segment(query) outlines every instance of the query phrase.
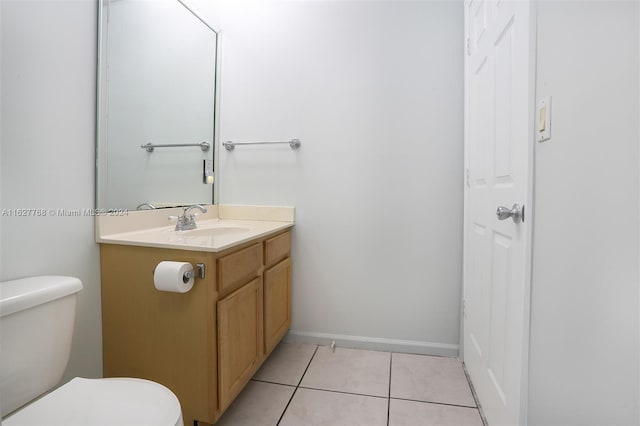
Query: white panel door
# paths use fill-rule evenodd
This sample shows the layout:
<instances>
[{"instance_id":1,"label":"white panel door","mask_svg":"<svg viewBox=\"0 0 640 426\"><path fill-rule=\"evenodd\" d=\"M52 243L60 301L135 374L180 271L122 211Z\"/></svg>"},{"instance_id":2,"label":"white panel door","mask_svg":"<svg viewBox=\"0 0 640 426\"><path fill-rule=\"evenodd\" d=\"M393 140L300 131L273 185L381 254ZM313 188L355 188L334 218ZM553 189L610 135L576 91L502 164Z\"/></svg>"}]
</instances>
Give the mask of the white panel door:
<instances>
[{"instance_id":1,"label":"white panel door","mask_svg":"<svg viewBox=\"0 0 640 426\"><path fill-rule=\"evenodd\" d=\"M523 0L472 0L465 2L465 29L467 36L465 110L465 163L467 170L467 182L465 193L464 360L489 425L516 425L525 423L525 396L526 366L528 351L531 220L528 214L531 210L530 176L533 141L532 123L533 85L530 26L530 2ZM514 204L525 205L524 222L516 223L510 218L499 220L495 212L499 205L511 208Z\"/></svg>"}]
</instances>

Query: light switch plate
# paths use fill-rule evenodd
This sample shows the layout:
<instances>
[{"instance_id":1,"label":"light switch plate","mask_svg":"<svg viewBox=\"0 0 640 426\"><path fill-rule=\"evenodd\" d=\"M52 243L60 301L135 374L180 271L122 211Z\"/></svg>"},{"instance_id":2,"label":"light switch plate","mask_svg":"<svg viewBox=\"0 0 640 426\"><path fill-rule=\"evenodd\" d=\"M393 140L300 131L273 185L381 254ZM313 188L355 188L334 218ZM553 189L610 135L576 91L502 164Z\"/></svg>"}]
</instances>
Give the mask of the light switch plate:
<instances>
[{"instance_id":1,"label":"light switch plate","mask_svg":"<svg viewBox=\"0 0 640 426\"><path fill-rule=\"evenodd\" d=\"M536 138L538 142L543 142L549 140L551 137L551 96L543 98L539 101L538 106L536 112Z\"/></svg>"}]
</instances>

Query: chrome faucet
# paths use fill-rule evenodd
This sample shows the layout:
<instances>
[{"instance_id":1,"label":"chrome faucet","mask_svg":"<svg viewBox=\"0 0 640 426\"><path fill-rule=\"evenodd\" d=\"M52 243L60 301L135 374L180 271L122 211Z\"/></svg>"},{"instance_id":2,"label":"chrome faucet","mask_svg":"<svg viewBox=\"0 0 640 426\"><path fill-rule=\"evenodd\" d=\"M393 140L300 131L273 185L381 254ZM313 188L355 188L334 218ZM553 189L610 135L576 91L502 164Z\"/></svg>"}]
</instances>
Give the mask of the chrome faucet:
<instances>
[{"instance_id":1,"label":"chrome faucet","mask_svg":"<svg viewBox=\"0 0 640 426\"><path fill-rule=\"evenodd\" d=\"M175 231L180 231L191 230L196 228L195 215L189 212L193 209L199 209L202 213L206 213L208 211L204 206L197 204L185 207L183 207L183 211L182 215L176 216L169 216L169 220L177 220Z\"/></svg>"}]
</instances>

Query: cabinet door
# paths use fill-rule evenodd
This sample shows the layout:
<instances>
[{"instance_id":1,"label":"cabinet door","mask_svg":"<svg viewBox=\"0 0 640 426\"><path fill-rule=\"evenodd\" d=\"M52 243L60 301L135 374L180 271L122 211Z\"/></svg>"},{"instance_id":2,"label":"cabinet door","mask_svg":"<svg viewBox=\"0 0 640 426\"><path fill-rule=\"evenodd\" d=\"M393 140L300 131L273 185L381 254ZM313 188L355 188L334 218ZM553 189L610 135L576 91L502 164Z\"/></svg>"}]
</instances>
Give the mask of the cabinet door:
<instances>
[{"instance_id":1,"label":"cabinet door","mask_svg":"<svg viewBox=\"0 0 640 426\"><path fill-rule=\"evenodd\" d=\"M265 353L269 354L286 333L290 326L291 320L291 257L286 259L264 272L264 312L265 310L264 325Z\"/></svg>"},{"instance_id":2,"label":"cabinet door","mask_svg":"<svg viewBox=\"0 0 640 426\"><path fill-rule=\"evenodd\" d=\"M218 360L220 409L224 410L234 399L255 372L263 355L261 350L262 340L262 287L260 278L256 278L233 293L218 302Z\"/></svg>"}]
</instances>

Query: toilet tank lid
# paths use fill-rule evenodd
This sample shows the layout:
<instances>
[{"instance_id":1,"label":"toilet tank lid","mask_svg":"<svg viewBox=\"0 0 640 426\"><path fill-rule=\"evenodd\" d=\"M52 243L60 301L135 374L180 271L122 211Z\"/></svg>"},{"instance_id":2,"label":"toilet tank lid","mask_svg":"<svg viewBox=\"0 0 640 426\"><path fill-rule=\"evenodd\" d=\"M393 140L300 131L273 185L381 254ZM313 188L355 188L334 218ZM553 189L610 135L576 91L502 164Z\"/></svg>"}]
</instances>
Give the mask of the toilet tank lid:
<instances>
[{"instance_id":1,"label":"toilet tank lid","mask_svg":"<svg viewBox=\"0 0 640 426\"><path fill-rule=\"evenodd\" d=\"M77 278L65 276L36 276L25 278L0 282L0 317L6 316L45 303L76 293L82 289L82 282Z\"/></svg>"}]
</instances>

